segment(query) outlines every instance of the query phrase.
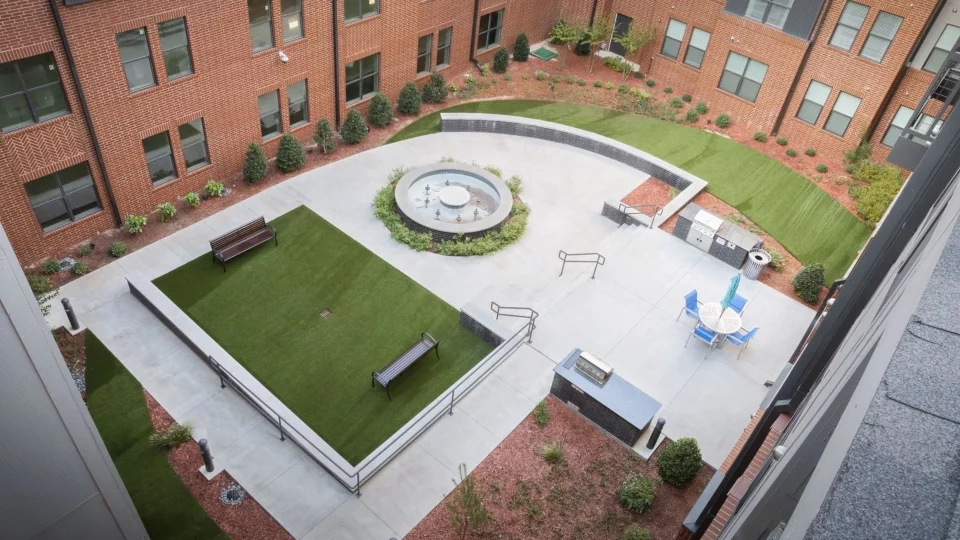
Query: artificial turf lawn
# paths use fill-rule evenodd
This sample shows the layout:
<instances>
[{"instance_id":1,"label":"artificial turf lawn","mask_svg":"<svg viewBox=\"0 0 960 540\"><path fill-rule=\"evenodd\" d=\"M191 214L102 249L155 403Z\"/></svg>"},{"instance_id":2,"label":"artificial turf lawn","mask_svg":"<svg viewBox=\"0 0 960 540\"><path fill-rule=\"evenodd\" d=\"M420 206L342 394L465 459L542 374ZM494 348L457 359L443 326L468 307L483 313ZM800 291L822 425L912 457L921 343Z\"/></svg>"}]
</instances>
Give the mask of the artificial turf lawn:
<instances>
[{"instance_id":1,"label":"artificial turf lawn","mask_svg":"<svg viewBox=\"0 0 960 540\"><path fill-rule=\"evenodd\" d=\"M183 484L180 478L168 463L165 452L149 445L148 438L154 432L141 385L89 330L86 334L86 369L87 407L151 539L228 539Z\"/></svg>"},{"instance_id":2,"label":"artificial turf lawn","mask_svg":"<svg viewBox=\"0 0 960 540\"><path fill-rule=\"evenodd\" d=\"M355 466L493 349L459 324L459 312L307 208L300 207L270 223L278 230L279 246L264 245L228 263L226 274L207 254L154 281L164 293L345 459ZM433 352L421 359L391 384L391 402L382 386L371 387L371 373L387 365L421 337L421 332L428 332L440 341L438 361ZM319 315L324 308L333 312L326 320Z\"/></svg>"},{"instance_id":3,"label":"artificial turf lawn","mask_svg":"<svg viewBox=\"0 0 960 540\"><path fill-rule=\"evenodd\" d=\"M444 112L470 112L513 115L558 123L603 135L635 147L667 161L707 181L707 191L735 207L778 241L804 265L820 262L825 265L828 284L845 272L869 236L869 228L830 196L806 178L766 155L734 141L691 127L639 115L590 106L539 101L499 100L463 104L448 108ZM439 111L416 120L388 141L394 142L441 131Z\"/></svg>"}]
</instances>

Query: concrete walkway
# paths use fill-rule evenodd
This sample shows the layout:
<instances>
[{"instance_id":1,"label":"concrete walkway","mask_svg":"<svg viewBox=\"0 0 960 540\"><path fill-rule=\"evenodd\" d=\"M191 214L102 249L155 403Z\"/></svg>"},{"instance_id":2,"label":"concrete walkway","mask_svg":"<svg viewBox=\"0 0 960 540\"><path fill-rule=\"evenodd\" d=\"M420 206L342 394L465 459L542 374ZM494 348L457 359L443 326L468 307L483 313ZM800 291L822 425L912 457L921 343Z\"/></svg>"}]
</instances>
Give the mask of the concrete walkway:
<instances>
[{"instance_id":1,"label":"concrete walkway","mask_svg":"<svg viewBox=\"0 0 960 540\"><path fill-rule=\"evenodd\" d=\"M703 301L719 300L735 270L661 231L617 226L598 215L603 200L620 198L646 179L636 171L597 155L553 143L520 137L468 133L432 135L381 147L304 174L261 193L63 287L61 294L71 299L79 315L177 421L193 421L196 437L207 437L218 461L296 538L384 539L405 534L452 489L459 462L473 469L528 413L549 390L553 365L576 346L595 352L610 362L621 375L663 403L667 437L696 436L707 462L718 467L765 394L764 381L775 378L795 347L814 312L758 282L742 281L740 293L749 299L744 324L762 327L757 339L738 361L734 349L717 351L705 360L706 347L697 341L684 348L691 324L675 321L685 293L697 288ZM491 300L506 305L534 307L541 315L532 346L524 346L460 404L365 486L361 499L352 496L292 444L281 442L276 431L233 392L221 390L216 376L127 291L123 275L133 271L153 279L208 251L208 239L259 215L271 219L304 204L457 308L487 310ZM518 243L494 255L480 258L454 258L415 252L393 241L369 210L372 197L394 167L432 163L445 156L501 168L506 176L521 174L525 180L524 200L533 208L527 232ZM559 278L558 251L600 251L608 260L591 281L587 265L569 266ZM50 316L52 325L64 320L58 308Z\"/></svg>"}]
</instances>

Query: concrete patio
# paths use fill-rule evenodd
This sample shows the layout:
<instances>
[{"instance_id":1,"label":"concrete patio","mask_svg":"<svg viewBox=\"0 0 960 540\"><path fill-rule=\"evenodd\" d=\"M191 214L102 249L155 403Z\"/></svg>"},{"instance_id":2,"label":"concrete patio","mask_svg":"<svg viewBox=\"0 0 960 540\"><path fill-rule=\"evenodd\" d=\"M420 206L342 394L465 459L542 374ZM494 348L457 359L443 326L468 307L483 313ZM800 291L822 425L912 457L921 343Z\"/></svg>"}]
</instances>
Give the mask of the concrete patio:
<instances>
[{"instance_id":1,"label":"concrete patio","mask_svg":"<svg viewBox=\"0 0 960 540\"><path fill-rule=\"evenodd\" d=\"M756 339L737 361L735 349L718 350L705 359L706 346L695 341L683 348L692 324L687 320L675 321L685 294L695 288L703 301L719 301L736 270L661 231L618 226L598 214L604 200L620 198L646 179L635 170L592 153L549 142L501 135L460 133L432 135L381 147L306 173L267 190L63 287L60 294L71 299L79 317L177 420L194 422L195 436L208 438L219 466L227 470L296 538L381 539L404 535L451 490L459 462L473 469L549 391L553 365L575 347L592 351L611 363L619 374L662 403L668 438L697 437L706 462L718 467L765 395L764 381L774 379L800 339L814 311L757 282L743 280L739 293L749 299L744 326L761 328ZM270 219L304 204L455 307L488 311L490 302L535 308L541 314L532 345L522 347L464 400L366 485L361 498L353 497L293 444L281 442L275 429L231 390L221 390L216 375L129 293L123 275L137 271L151 280L208 251L209 239L260 215ZM521 240L504 251L483 258L454 258L415 252L393 240L369 210L372 197L394 167L427 164L446 156L501 168L506 176L520 174L525 180L523 198L533 209L527 232ZM558 251L603 253L608 261L591 280L589 265L569 265L559 278ZM63 324L62 310L56 306L49 318L52 325Z\"/></svg>"}]
</instances>

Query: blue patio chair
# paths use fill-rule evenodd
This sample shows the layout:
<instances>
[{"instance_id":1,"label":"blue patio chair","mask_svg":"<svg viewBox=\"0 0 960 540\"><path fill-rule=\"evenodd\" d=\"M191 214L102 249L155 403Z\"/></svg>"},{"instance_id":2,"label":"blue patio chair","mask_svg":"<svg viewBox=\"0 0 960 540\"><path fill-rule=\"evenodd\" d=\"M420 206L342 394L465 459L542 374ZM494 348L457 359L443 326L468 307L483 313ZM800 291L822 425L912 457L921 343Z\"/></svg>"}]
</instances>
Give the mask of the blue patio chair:
<instances>
[{"instance_id":1,"label":"blue patio chair","mask_svg":"<svg viewBox=\"0 0 960 540\"><path fill-rule=\"evenodd\" d=\"M739 359L743 351L748 345L750 341L754 338L759 329L758 327L754 327L753 329L747 332L739 331L737 333L726 335L725 340L730 343L734 344L736 346L741 350L738 352L737 359Z\"/></svg>"},{"instance_id":2,"label":"blue patio chair","mask_svg":"<svg viewBox=\"0 0 960 540\"><path fill-rule=\"evenodd\" d=\"M710 330L698 323L689 336L685 344L685 349L688 344L691 337L695 337L708 344L709 348L708 352L705 358L711 353L715 345L720 341L720 337L717 333Z\"/></svg>"},{"instance_id":3,"label":"blue patio chair","mask_svg":"<svg viewBox=\"0 0 960 540\"><path fill-rule=\"evenodd\" d=\"M739 314L743 314L742 313L747 303L747 299L737 294L736 293L730 303L729 307Z\"/></svg>"},{"instance_id":4,"label":"blue patio chair","mask_svg":"<svg viewBox=\"0 0 960 540\"><path fill-rule=\"evenodd\" d=\"M684 296L685 300L685 304L677 318L678 322L680 317L685 314L689 317L699 322L699 304L697 290L695 289Z\"/></svg>"}]
</instances>

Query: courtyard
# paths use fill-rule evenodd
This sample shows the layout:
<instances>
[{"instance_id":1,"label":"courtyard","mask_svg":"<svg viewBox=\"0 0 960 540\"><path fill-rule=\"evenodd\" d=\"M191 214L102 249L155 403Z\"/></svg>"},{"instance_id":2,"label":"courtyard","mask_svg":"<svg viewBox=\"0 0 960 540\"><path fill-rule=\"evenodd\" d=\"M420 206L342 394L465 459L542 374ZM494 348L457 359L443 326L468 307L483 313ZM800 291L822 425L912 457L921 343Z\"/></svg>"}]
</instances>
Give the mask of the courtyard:
<instances>
[{"instance_id":1,"label":"courtyard","mask_svg":"<svg viewBox=\"0 0 960 540\"><path fill-rule=\"evenodd\" d=\"M684 346L692 325L676 319L686 293L696 288L703 301L719 301L736 270L658 229L621 228L598 213L604 200L621 198L647 179L638 171L592 153L549 142L504 135L461 133L426 135L378 148L303 174L256 195L61 288L85 324L178 422L192 421L196 438L208 438L220 468L228 471L296 538L385 538L407 534L450 490L460 462L472 469L514 429L549 391L553 366L576 346L595 353L610 363L621 376L662 403L667 438L696 437L707 465L718 467L767 393L763 383L776 377L814 315L811 309L758 282L743 280L739 293L749 301L744 324L762 327L759 335L738 361L736 349L720 349L705 359L707 348L696 341ZM541 314L531 345L524 345L458 405L366 484L362 498L356 498L292 444L281 442L275 429L230 389L222 390L214 372L128 292L124 276L133 272L152 280L173 272L191 272L189 283L170 283L167 292L274 392L299 372L277 364L285 352L258 339L244 345L249 329L229 318L243 316L225 299L268 292L273 282L295 276L291 304L321 309L328 298L320 281L340 264L327 247L298 242L311 261L276 271L285 274L254 280L249 273L282 253L265 245L230 265L225 275L209 261L209 239L257 217L280 221L307 212L319 236L347 236L398 272L382 270L406 285L401 304L417 289L445 304L437 312L462 310L492 318L489 302L534 308ZM525 236L502 251L485 257L460 258L415 251L394 241L372 213L369 204L393 168L434 163L446 157L502 167L504 174L524 177L524 200L533 210ZM395 406L396 418L379 420L395 429L417 405L370 392L367 378L358 417L350 406L347 421ZM602 253L608 260L593 280L588 265L568 266L560 277L558 251ZM405 321L393 321L397 335L389 337L393 353L422 330ZM392 359L386 346L362 361L380 365ZM305 355L319 345L291 339L288 346ZM316 388L303 394L301 408L326 397ZM440 376L434 396L458 376L456 370ZM310 324L336 323L345 311L334 306L332 318L322 323L311 315ZM483 355L483 346L465 344L474 361ZM500 321L506 332L522 322ZM291 311L283 319L309 318ZM465 371L472 361L465 357L458 370ZM280 235L280 246L287 248L289 235ZM56 309L49 319L53 325L61 315Z\"/></svg>"}]
</instances>

